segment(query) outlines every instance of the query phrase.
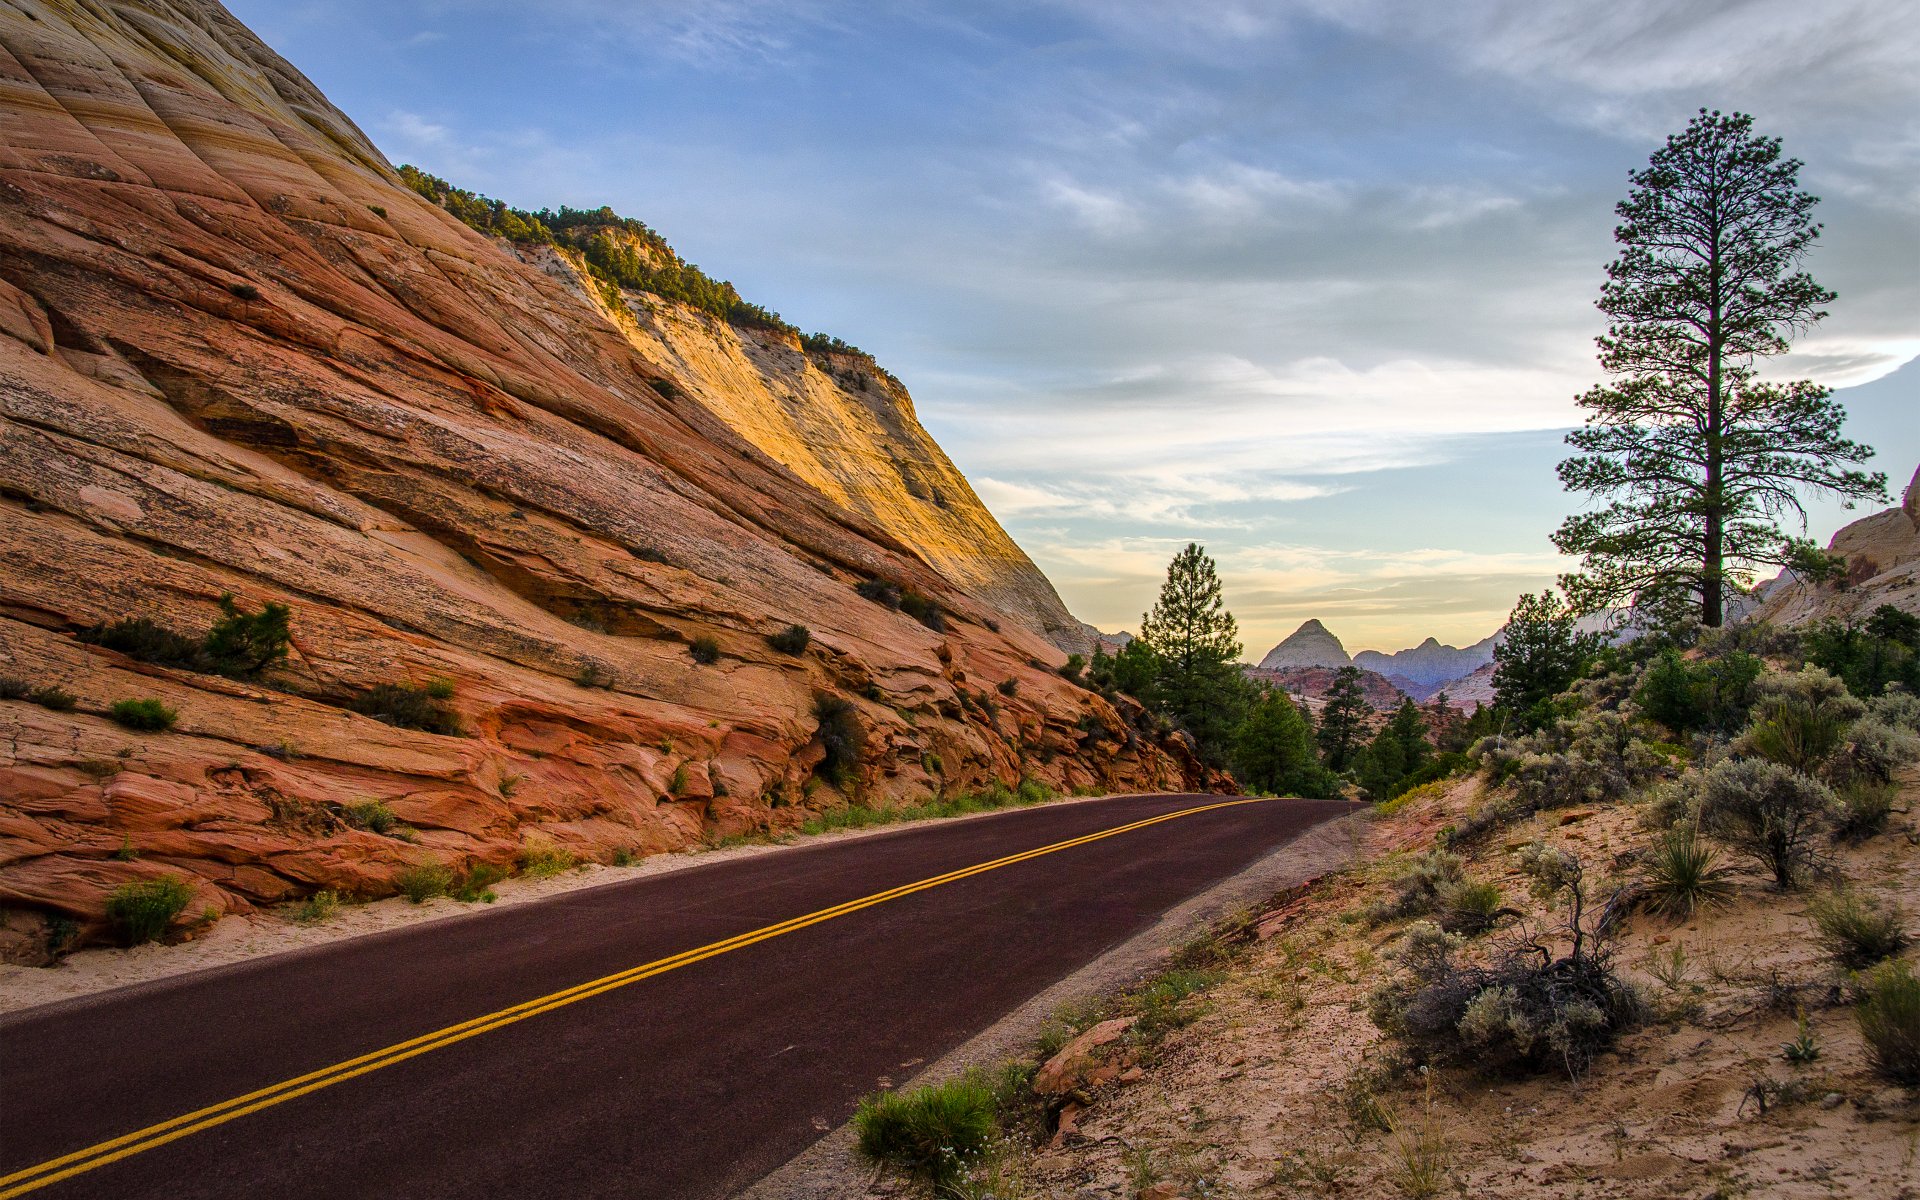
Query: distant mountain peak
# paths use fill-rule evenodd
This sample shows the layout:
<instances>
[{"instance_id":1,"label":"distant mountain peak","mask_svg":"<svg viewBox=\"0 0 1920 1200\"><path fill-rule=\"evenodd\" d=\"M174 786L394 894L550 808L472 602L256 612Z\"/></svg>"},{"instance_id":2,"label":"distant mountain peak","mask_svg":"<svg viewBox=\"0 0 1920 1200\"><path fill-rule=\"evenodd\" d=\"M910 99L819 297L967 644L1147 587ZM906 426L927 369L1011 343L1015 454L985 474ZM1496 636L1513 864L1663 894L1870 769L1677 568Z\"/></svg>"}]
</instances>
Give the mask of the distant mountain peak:
<instances>
[{"instance_id":1,"label":"distant mountain peak","mask_svg":"<svg viewBox=\"0 0 1920 1200\"><path fill-rule=\"evenodd\" d=\"M1275 670L1300 667L1341 667L1353 663L1341 642L1317 619L1308 619L1294 632L1268 652L1259 665L1263 668Z\"/></svg>"}]
</instances>

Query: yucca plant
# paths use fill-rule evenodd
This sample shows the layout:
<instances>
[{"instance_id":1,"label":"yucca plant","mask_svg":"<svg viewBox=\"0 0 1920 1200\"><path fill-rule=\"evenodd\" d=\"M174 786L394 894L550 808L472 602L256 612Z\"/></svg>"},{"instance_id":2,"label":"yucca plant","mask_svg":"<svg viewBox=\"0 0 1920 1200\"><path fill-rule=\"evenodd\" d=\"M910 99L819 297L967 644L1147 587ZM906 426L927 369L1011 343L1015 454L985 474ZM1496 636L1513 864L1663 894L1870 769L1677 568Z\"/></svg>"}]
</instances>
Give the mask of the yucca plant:
<instances>
[{"instance_id":1,"label":"yucca plant","mask_svg":"<svg viewBox=\"0 0 1920 1200\"><path fill-rule=\"evenodd\" d=\"M1681 825L1670 830L1655 843L1646 868L1647 910L1683 920L1700 908L1727 903L1732 898L1731 869L1719 864L1717 852L1702 839L1693 825Z\"/></svg>"}]
</instances>

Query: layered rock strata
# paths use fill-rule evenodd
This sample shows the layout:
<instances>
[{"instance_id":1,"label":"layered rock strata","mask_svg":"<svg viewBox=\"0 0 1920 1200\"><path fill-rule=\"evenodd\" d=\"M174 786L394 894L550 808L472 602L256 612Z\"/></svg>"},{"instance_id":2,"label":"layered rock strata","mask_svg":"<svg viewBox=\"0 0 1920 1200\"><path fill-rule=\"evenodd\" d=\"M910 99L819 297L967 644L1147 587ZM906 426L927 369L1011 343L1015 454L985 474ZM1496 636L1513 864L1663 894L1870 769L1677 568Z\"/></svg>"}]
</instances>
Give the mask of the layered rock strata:
<instances>
[{"instance_id":1,"label":"layered rock strata","mask_svg":"<svg viewBox=\"0 0 1920 1200\"><path fill-rule=\"evenodd\" d=\"M34 0L0 9L0 673L12 698L0 700L0 902L99 929L108 893L128 881L176 874L196 892L182 919L284 901L321 888L380 895L410 868L509 862L534 839L591 857L659 851L741 831L791 828L811 812L852 801L881 805L1031 776L1058 788L1200 788L1212 783L1182 743L1058 676L1059 651L1004 612L1019 598L938 558L923 527L894 532L895 510L830 493L757 443L802 444L817 434L800 412L820 390L801 388L781 433L754 437L723 348L691 352L702 333L636 335L554 273L516 258L401 186L382 155L293 68L208 0ZM207 632L226 593L248 612L276 602L292 609L290 657L256 679L234 679L143 661L75 637L100 622L138 614L193 638ZM440 692L460 735L393 726L351 710L381 683ZM114 702L150 698L179 714L171 730L140 732L108 719ZM868 580L918 591L938 608L929 623L855 593ZM807 627L805 646L769 641L793 624ZM365 817L379 806L398 824L382 834ZM996 541L982 559L1014 561Z\"/></svg>"}]
</instances>

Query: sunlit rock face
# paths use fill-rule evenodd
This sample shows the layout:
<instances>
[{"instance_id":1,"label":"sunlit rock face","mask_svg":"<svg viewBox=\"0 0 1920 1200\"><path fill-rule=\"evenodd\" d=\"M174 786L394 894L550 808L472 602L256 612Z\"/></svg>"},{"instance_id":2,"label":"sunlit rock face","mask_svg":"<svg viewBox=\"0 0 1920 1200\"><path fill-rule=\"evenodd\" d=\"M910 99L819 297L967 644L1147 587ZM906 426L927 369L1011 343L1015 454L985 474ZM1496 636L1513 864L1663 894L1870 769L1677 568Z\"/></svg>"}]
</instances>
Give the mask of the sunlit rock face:
<instances>
[{"instance_id":1,"label":"sunlit rock face","mask_svg":"<svg viewBox=\"0 0 1920 1200\"><path fill-rule=\"evenodd\" d=\"M1845 558L1843 578L1827 584L1811 584L1788 572L1758 588L1759 604L1746 619L1796 625L1831 618L1859 621L1883 604L1920 616L1920 468L1915 471L1900 504L1855 521L1836 532L1828 548Z\"/></svg>"},{"instance_id":2,"label":"sunlit rock face","mask_svg":"<svg viewBox=\"0 0 1920 1200\"><path fill-rule=\"evenodd\" d=\"M1282 670L1293 668L1336 668L1349 665L1352 661L1341 642L1316 619L1310 619L1266 654L1258 665L1263 669Z\"/></svg>"},{"instance_id":3,"label":"sunlit rock face","mask_svg":"<svg viewBox=\"0 0 1920 1200\"><path fill-rule=\"evenodd\" d=\"M880 805L1030 776L1059 788L1197 788L1212 783L1178 739L1156 740L1144 719L1060 678L1047 588L912 419L903 392L835 381L834 366L665 310L618 319L552 266L523 261L401 186L384 157L311 84L217 5L195 1L29 3L0 9L0 648L6 691L63 688L74 708L0 698L0 902L98 923L108 891L129 879L180 873L198 890L190 914L282 900L322 887L379 895L409 866L509 861L531 835L591 857L672 849L716 835L781 828L850 799ZM249 612L270 601L292 608L292 648L285 666L242 681L143 662L75 638L95 623L142 614L193 638L206 634L228 592ZM350 709L375 684L432 684L464 731L458 737L387 725ZM940 630L853 590L868 579L914 588L938 605ZM134 732L106 718L114 701L148 697L179 712L171 732ZM368 828L353 806L381 802L411 841ZM847 705L854 738L821 737L819 712ZM767 640L794 623L811 633L797 653ZM821 431L846 425L842 455Z\"/></svg>"}]
</instances>

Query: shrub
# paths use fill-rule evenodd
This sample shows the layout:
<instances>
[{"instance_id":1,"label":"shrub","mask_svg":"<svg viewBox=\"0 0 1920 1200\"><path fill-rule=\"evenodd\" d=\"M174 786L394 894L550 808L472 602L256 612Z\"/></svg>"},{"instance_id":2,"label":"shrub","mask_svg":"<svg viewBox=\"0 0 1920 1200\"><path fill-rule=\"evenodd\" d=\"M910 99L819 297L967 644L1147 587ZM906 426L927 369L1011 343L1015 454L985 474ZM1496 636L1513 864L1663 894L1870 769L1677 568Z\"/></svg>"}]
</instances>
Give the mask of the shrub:
<instances>
[{"instance_id":1,"label":"shrub","mask_svg":"<svg viewBox=\"0 0 1920 1200\"><path fill-rule=\"evenodd\" d=\"M1701 730L1729 731L1740 726L1752 704L1753 686L1765 667L1757 656L1738 651L1691 664L1675 649L1669 648L1654 658L1644 672L1634 696L1644 714L1679 733Z\"/></svg>"},{"instance_id":2,"label":"shrub","mask_svg":"<svg viewBox=\"0 0 1920 1200\"><path fill-rule=\"evenodd\" d=\"M1861 970L1897 954L1909 944L1910 939L1902 927L1904 916L1897 908L1886 906L1846 889L1839 889L1829 894L1815 899L1808 905L1808 914L1815 928L1818 942L1837 963L1848 970Z\"/></svg>"},{"instance_id":3,"label":"shrub","mask_svg":"<svg viewBox=\"0 0 1920 1200\"><path fill-rule=\"evenodd\" d=\"M1087 661L1084 655L1077 653L1069 654L1067 661L1058 669L1058 673L1064 678L1076 683L1082 683L1082 674L1086 667Z\"/></svg>"},{"instance_id":4,"label":"shrub","mask_svg":"<svg viewBox=\"0 0 1920 1200\"><path fill-rule=\"evenodd\" d=\"M177 915L184 910L192 898L193 889L178 876L168 875L160 878L131 882L118 886L110 893L106 907L106 916L118 929L128 945L137 945L160 940Z\"/></svg>"},{"instance_id":5,"label":"shrub","mask_svg":"<svg viewBox=\"0 0 1920 1200\"><path fill-rule=\"evenodd\" d=\"M397 823L397 817L384 802L370 800L349 805L344 809L344 819L354 827L383 835L389 833Z\"/></svg>"},{"instance_id":6,"label":"shrub","mask_svg":"<svg viewBox=\"0 0 1920 1200\"><path fill-rule=\"evenodd\" d=\"M1836 802L1831 790L1819 782L1770 761L1758 759L1728 759L1711 768L1702 776L1698 807L1702 829L1711 836L1762 864L1781 888L1792 888L1812 861L1812 835Z\"/></svg>"},{"instance_id":7,"label":"shrub","mask_svg":"<svg viewBox=\"0 0 1920 1200\"><path fill-rule=\"evenodd\" d=\"M1498 886L1492 882L1463 880L1442 888L1436 908L1439 926L1447 932L1468 937L1477 936L1491 930L1501 917L1513 911L1502 907L1502 895Z\"/></svg>"},{"instance_id":8,"label":"shrub","mask_svg":"<svg viewBox=\"0 0 1920 1200\"><path fill-rule=\"evenodd\" d=\"M444 864L430 863L408 868L395 877L396 889L411 902L417 904L432 898L447 895L454 882L454 872Z\"/></svg>"},{"instance_id":9,"label":"shrub","mask_svg":"<svg viewBox=\"0 0 1920 1200\"><path fill-rule=\"evenodd\" d=\"M1755 708L1753 721L1736 745L1737 749L1806 774L1817 774L1841 747L1851 722L1843 707L1810 701L1797 697L1775 697L1764 701Z\"/></svg>"},{"instance_id":10,"label":"shrub","mask_svg":"<svg viewBox=\"0 0 1920 1200\"><path fill-rule=\"evenodd\" d=\"M692 658L698 663L708 665L716 663L721 656L721 649L717 639L710 636L701 636L693 639L690 644L689 651Z\"/></svg>"},{"instance_id":11,"label":"shrub","mask_svg":"<svg viewBox=\"0 0 1920 1200\"><path fill-rule=\"evenodd\" d=\"M49 710L64 712L75 710L79 698L58 685L46 685L32 691L28 696L31 701Z\"/></svg>"},{"instance_id":12,"label":"shrub","mask_svg":"<svg viewBox=\"0 0 1920 1200\"><path fill-rule=\"evenodd\" d=\"M794 624L768 637L768 644L776 651L791 655L801 655L811 643L811 632L805 625Z\"/></svg>"},{"instance_id":13,"label":"shrub","mask_svg":"<svg viewBox=\"0 0 1920 1200\"><path fill-rule=\"evenodd\" d=\"M1715 851L1701 839L1692 825L1680 825L1670 829L1654 843L1648 860L1644 881L1648 911L1681 919L1689 918L1698 908L1726 903L1732 898L1731 869L1718 864Z\"/></svg>"},{"instance_id":14,"label":"shrub","mask_svg":"<svg viewBox=\"0 0 1920 1200\"><path fill-rule=\"evenodd\" d=\"M999 682L996 686L998 692L1003 696L1011 698L1018 694L1018 681L1012 677Z\"/></svg>"},{"instance_id":15,"label":"shrub","mask_svg":"<svg viewBox=\"0 0 1920 1200\"><path fill-rule=\"evenodd\" d=\"M33 690L31 686L26 680L13 676L0 675L0 700L19 700L27 698Z\"/></svg>"},{"instance_id":16,"label":"shrub","mask_svg":"<svg viewBox=\"0 0 1920 1200\"><path fill-rule=\"evenodd\" d=\"M1837 790L1838 804L1834 814L1834 835L1841 840L1857 843L1877 835L1885 829L1892 812L1897 790L1892 784L1856 781Z\"/></svg>"},{"instance_id":17,"label":"shrub","mask_svg":"<svg viewBox=\"0 0 1920 1200\"><path fill-rule=\"evenodd\" d=\"M259 613L249 614L239 608L232 594L226 593L218 599L223 616L215 623L200 647L208 669L217 674L239 677L253 676L284 660L290 648L290 608L282 603L266 602Z\"/></svg>"},{"instance_id":18,"label":"shrub","mask_svg":"<svg viewBox=\"0 0 1920 1200\"><path fill-rule=\"evenodd\" d=\"M853 1118L858 1152L868 1160L929 1183L937 1192L951 1187L987 1148L999 1132L996 1117L998 1102L994 1088L980 1075L971 1073L949 1082L897 1092L877 1092L862 1100Z\"/></svg>"},{"instance_id":19,"label":"shrub","mask_svg":"<svg viewBox=\"0 0 1920 1200\"><path fill-rule=\"evenodd\" d=\"M945 632L947 625L944 614L936 602L929 597L910 587L902 592L899 603L900 610L915 619L934 632Z\"/></svg>"},{"instance_id":20,"label":"shrub","mask_svg":"<svg viewBox=\"0 0 1920 1200\"><path fill-rule=\"evenodd\" d=\"M178 713L155 698L119 700L113 703L109 713L115 722L127 728L142 731L161 731L171 728L177 720Z\"/></svg>"},{"instance_id":21,"label":"shrub","mask_svg":"<svg viewBox=\"0 0 1920 1200\"><path fill-rule=\"evenodd\" d=\"M1903 725L1892 723L1872 713L1854 722L1848 731L1844 746L1829 760L1827 774L1837 783L1858 782L1880 784L1891 783L1900 769L1920 759L1920 735Z\"/></svg>"},{"instance_id":22,"label":"shrub","mask_svg":"<svg viewBox=\"0 0 1920 1200\"><path fill-rule=\"evenodd\" d=\"M252 301L260 298L258 287L250 283L234 283L227 285L228 292L237 298L247 301Z\"/></svg>"},{"instance_id":23,"label":"shrub","mask_svg":"<svg viewBox=\"0 0 1920 1200\"><path fill-rule=\"evenodd\" d=\"M1395 894L1391 900L1377 902L1368 908L1367 917L1372 924L1383 924L1396 920L1430 914L1439 906L1442 893L1463 883L1462 859L1443 850L1431 850L1411 860L1398 872L1394 880Z\"/></svg>"},{"instance_id":24,"label":"shrub","mask_svg":"<svg viewBox=\"0 0 1920 1200\"><path fill-rule=\"evenodd\" d=\"M485 863L474 865L455 882L450 889L450 894L455 900L465 903L481 902L492 903L498 898L492 886L508 877L508 871L502 867Z\"/></svg>"},{"instance_id":25,"label":"shrub","mask_svg":"<svg viewBox=\"0 0 1920 1200\"><path fill-rule=\"evenodd\" d=\"M1889 1078L1907 1085L1920 1084L1920 983L1904 963L1888 961L1868 972L1862 980L1860 1001L1854 1013L1874 1068Z\"/></svg>"},{"instance_id":26,"label":"shrub","mask_svg":"<svg viewBox=\"0 0 1920 1200\"><path fill-rule=\"evenodd\" d=\"M1536 879L1536 895L1565 901L1566 917L1556 929L1520 935L1487 966L1463 965L1453 959L1462 941L1429 921L1410 926L1396 954L1406 973L1376 989L1369 1003L1374 1023L1421 1059L1471 1062L1490 1070L1533 1070L1556 1064L1577 1079L1597 1052L1640 1018L1640 998L1613 971L1605 936L1586 915L1584 868L1578 857L1541 847L1524 863Z\"/></svg>"},{"instance_id":27,"label":"shrub","mask_svg":"<svg viewBox=\"0 0 1920 1200\"><path fill-rule=\"evenodd\" d=\"M865 599L894 610L901 608L901 590L894 584L881 580L863 580L855 585L856 592Z\"/></svg>"},{"instance_id":28,"label":"shrub","mask_svg":"<svg viewBox=\"0 0 1920 1200\"><path fill-rule=\"evenodd\" d=\"M347 706L353 711L390 725L449 736L458 736L464 733L457 715L444 704L445 695L435 695L441 680L422 687L391 683L376 684L351 700ZM451 685L446 685L446 694L451 695Z\"/></svg>"},{"instance_id":29,"label":"shrub","mask_svg":"<svg viewBox=\"0 0 1920 1200\"><path fill-rule=\"evenodd\" d=\"M546 840L531 840L519 851L518 862L521 872L527 876L535 879L552 877L573 869L578 865L577 855Z\"/></svg>"},{"instance_id":30,"label":"shrub","mask_svg":"<svg viewBox=\"0 0 1920 1200\"><path fill-rule=\"evenodd\" d=\"M80 632L77 637L80 641L101 646L139 660L189 669L199 669L202 665L201 643L170 629L147 617L134 617L98 624Z\"/></svg>"},{"instance_id":31,"label":"shrub","mask_svg":"<svg viewBox=\"0 0 1920 1200\"><path fill-rule=\"evenodd\" d=\"M816 736L826 751L816 771L835 785L843 787L852 779L865 749L865 733L859 722L856 709L850 701L831 695L816 696L814 712L818 725Z\"/></svg>"},{"instance_id":32,"label":"shrub","mask_svg":"<svg viewBox=\"0 0 1920 1200\"><path fill-rule=\"evenodd\" d=\"M341 901L338 893L331 890L320 890L311 895L294 911L293 918L296 922L304 924L317 924L331 918L339 908Z\"/></svg>"}]
</instances>

